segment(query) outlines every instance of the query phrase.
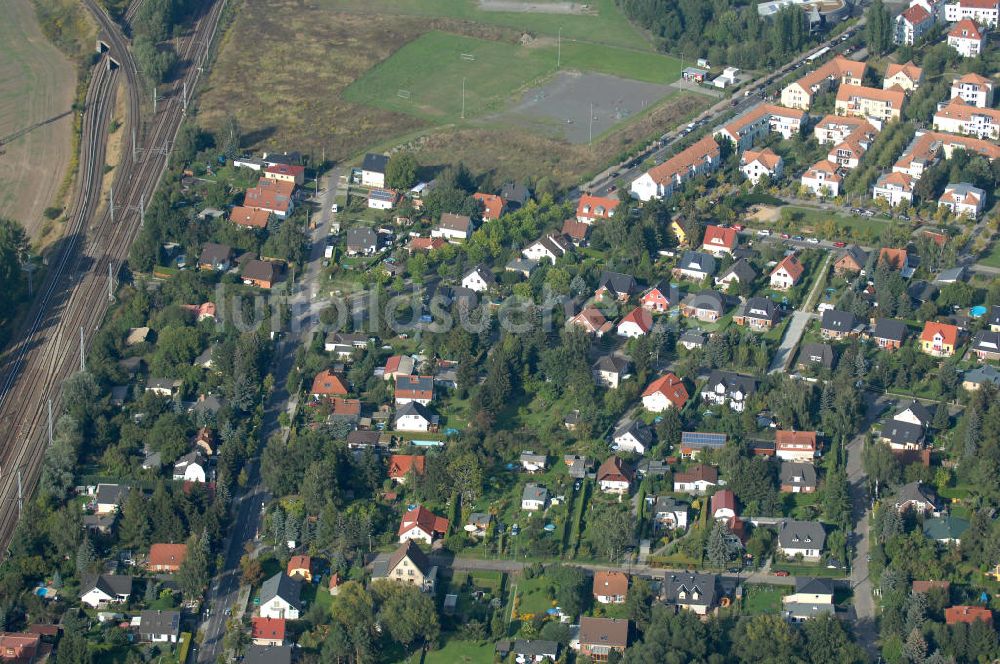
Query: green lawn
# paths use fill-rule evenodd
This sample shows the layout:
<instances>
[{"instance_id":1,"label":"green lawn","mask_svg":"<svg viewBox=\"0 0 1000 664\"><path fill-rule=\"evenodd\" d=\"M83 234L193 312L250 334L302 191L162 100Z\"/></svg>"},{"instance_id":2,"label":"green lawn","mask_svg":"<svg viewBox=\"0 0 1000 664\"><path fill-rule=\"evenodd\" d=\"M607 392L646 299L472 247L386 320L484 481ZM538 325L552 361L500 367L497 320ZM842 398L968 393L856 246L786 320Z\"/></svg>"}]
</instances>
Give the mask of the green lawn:
<instances>
[{"instance_id":1,"label":"green lawn","mask_svg":"<svg viewBox=\"0 0 1000 664\"><path fill-rule=\"evenodd\" d=\"M478 0L326 0L325 4L335 9L356 12L432 17L437 16L468 20L556 38L561 31L564 44L575 39L653 51L652 47L639 30L634 27L616 7L614 0L591 0L587 3L595 12L587 14L572 14L483 11ZM548 0L533 0L533 4L542 4Z\"/></svg>"},{"instance_id":2,"label":"green lawn","mask_svg":"<svg viewBox=\"0 0 1000 664\"><path fill-rule=\"evenodd\" d=\"M983 254L978 263L991 267L1000 268L1000 239L993 242L988 253Z\"/></svg>"},{"instance_id":3,"label":"green lawn","mask_svg":"<svg viewBox=\"0 0 1000 664\"><path fill-rule=\"evenodd\" d=\"M517 592L520 597L518 615L543 613L552 607L552 601L547 595L548 584L543 575L529 579L520 578L517 583Z\"/></svg>"},{"instance_id":4,"label":"green lawn","mask_svg":"<svg viewBox=\"0 0 1000 664\"><path fill-rule=\"evenodd\" d=\"M760 585L746 585L742 604L742 611L747 614L779 613L782 603L782 597L790 593L793 588L789 587L762 584Z\"/></svg>"},{"instance_id":5,"label":"green lawn","mask_svg":"<svg viewBox=\"0 0 1000 664\"><path fill-rule=\"evenodd\" d=\"M782 219L789 219L788 215L794 215L792 231L799 232L821 233L823 238L829 240L869 239L878 237L887 226L892 224L892 220L879 216L868 218L846 214L834 211L797 206L783 206L782 211Z\"/></svg>"},{"instance_id":6,"label":"green lawn","mask_svg":"<svg viewBox=\"0 0 1000 664\"><path fill-rule=\"evenodd\" d=\"M445 123L459 120L462 116L464 84L465 119L500 111L516 92L540 81L556 71L556 46L530 48L507 42L485 40L442 32L429 32L407 44L345 89L344 98L352 102L409 114L430 122ZM664 55L583 42L566 42L562 49L562 68L604 73L651 82L666 83L677 79L680 71L680 61Z\"/></svg>"},{"instance_id":7,"label":"green lawn","mask_svg":"<svg viewBox=\"0 0 1000 664\"><path fill-rule=\"evenodd\" d=\"M423 664L476 664L492 662L495 645L491 642L481 643L451 639L447 642L442 649L427 652L423 659Z\"/></svg>"}]
</instances>

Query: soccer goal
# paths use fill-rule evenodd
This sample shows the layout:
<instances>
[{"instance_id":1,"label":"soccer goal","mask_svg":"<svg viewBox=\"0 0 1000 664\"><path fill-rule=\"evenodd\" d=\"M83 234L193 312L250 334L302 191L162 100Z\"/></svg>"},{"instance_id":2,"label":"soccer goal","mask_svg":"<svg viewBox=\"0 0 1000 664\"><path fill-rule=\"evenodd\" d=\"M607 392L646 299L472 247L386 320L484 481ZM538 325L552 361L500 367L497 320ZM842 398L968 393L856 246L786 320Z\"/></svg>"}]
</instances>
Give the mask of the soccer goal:
<instances>
[{"instance_id":1,"label":"soccer goal","mask_svg":"<svg viewBox=\"0 0 1000 664\"><path fill-rule=\"evenodd\" d=\"M461 53L460 56L463 61L474 62L476 58L474 54L468 53Z\"/></svg>"},{"instance_id":2,"label":"soccer goal","mask_svg":"<svg viewBox=\"0 0 1000 664\"><path fill-rule=\"evenodd\" d=\"M410 99L411 94L410 90L402 89L397 90L397 97L404 99Z\"/></svg>"}]
</instances>

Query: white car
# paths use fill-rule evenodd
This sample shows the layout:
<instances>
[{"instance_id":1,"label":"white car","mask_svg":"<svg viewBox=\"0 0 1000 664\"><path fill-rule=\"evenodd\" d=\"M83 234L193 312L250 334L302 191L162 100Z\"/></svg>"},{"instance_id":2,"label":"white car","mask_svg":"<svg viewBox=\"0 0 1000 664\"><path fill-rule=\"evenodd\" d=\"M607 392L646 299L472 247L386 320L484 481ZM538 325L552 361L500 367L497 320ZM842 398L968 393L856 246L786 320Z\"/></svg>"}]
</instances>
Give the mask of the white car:
<instances>
[{"instance_id":1,"label":"white car","mask_svg":"<svg viewBox=\"0 0 1000 664\"><path fill-rule=\"evenodd\" d=\"M766 237L771 235L771 230L767 229L761 229L757 231L757 235L759 236Z\"/></svg>"},{"instance_id":2,"label":"white car","mask_svg":"<svg viewBox=\"0 0 1000 664\"><path fill-rule=\"evenodd\" d=\"M334 203L331 208L331 211L335 213L339 212L339 207L337 203Z\"/></svg>"},{"instance_id":3,"label":"white car","mask_svg":"<svg viewBox=\"0 0 1000 664\"><path fill-rule=\"evenodd\" d=\"M809 244L818 244L820 243L819 239L818 239L814 237L811 237L806 240Z\"/></svg>"}]
</instances>

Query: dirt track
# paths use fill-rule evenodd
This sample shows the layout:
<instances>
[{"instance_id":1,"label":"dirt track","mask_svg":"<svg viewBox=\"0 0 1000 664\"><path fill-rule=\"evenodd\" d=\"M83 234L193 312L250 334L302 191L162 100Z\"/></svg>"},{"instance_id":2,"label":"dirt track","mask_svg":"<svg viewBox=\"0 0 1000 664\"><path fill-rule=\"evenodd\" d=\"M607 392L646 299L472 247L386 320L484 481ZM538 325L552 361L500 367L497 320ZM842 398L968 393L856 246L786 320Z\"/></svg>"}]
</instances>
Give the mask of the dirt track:
<instances>
[{"instance_id":1,"label":"dirt track","mask_svg":"<svg viewBox=\"0 0 1000 664\"><path fill-rule=\"evenodd\" d=\"M40 31L30 0L6 0L4 21L0 21L0 138L24 128L60 115L70 110L76 81L73 65ZM33 239L37 238L45 220L42 215L45 208L54 204L52 200L62 181L70 158L72 118L66 115L0 147L0 215L20 221Z\"/></svg>"}]
</instances>

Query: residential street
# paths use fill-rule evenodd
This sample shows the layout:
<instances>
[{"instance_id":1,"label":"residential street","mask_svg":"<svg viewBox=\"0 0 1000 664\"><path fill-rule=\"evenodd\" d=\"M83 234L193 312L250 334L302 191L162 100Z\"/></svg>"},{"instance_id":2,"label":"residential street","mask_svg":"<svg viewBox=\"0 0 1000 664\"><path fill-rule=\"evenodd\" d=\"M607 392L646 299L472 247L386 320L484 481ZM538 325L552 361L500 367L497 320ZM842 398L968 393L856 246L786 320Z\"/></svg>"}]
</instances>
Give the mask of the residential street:
<instances>
[{"instance_id":1,"label":"residential street","mask_svg":"<svg viewBox=\"0 0 1000 664\"><path fill-rule=\"evenodd\" d=\"M277 342L272 367L275 389L268 400L260 438L263 442L282 429L277 420L282 412L293 411L297 404L285 388L298 345L310 342L322 303L314 295L322 269L325 241L332 215L331 208L339 180L339 169L335 168L327 174L326 190L322 192L316 226L311 233L311 250L305 272L293 287L291 299L293 320L291 327L292 333ZM218 571L207 594L201 627L202 637L200 648L192 647L194 661L207 664L215 661L224 651L222 643L226 627L226 609L233 608L240 594L240 561L247 543L252 543L261 524L263 508L270 497L260 483L259 458L248 462L249 480L245 492L234 500L235 518L224 548L224 569ZM233 611L241 614L242 607Z\"/></svg>"},{"instance_id":2,"label":"residential street","mask_svg":"<svg viewBox=\"0 0 1000 664\"><path fill-rule=\"evenodd\" d=\"M871 514L867 480L862 461L865 437L868 430L889 404L889 399L865 391L864 396L866 409L862 432L849 443L847 449L848 454L846 467L855 522L853 537L855 553L851 566L851 584L855 617L855 632L859 642L873 658L879 654L876 643L878 637L873 589L868 570L868 561L870 548L869 521Z\"/></svg>"}]
</instances>

